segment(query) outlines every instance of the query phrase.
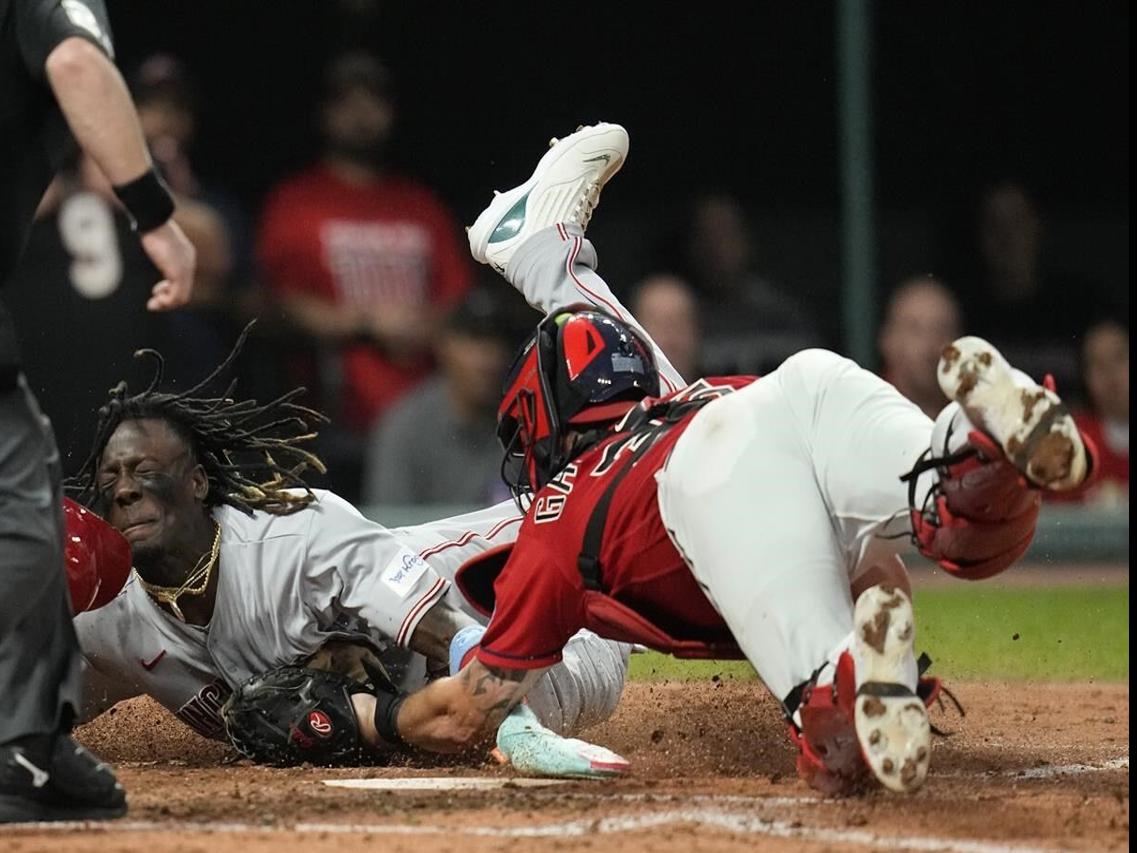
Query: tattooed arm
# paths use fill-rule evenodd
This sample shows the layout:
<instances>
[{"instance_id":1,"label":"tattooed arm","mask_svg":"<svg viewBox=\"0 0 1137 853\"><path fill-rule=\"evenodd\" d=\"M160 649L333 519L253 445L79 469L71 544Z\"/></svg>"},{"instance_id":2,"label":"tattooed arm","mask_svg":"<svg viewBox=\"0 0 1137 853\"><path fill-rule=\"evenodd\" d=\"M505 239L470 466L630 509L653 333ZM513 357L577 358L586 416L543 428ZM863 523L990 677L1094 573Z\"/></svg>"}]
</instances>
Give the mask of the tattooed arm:
<instances>
[{"instance_id":1,"label":"tattooed arm","mask_svg":"<svg viewBox=\"0 0 1137 853\"><path fill-rule=\"evenodd\" d=\"M446 664L448 660L450 643L455 633L467 626L477 624L476 620L463 611L459 610L442 598L428 610L419 622L409 640L409 645L412 650L424 656L429 660Z\"/></svg>"},{"instance_id":2,"label":"tattooed arm","mask_svg":"<svg viewBox=\"0 0 1137 853\"><path fill-rule=\"evenodd\" d=\"M409 697L399 710L397 724L400 735L407 743L437 752L458 752L476 746L487 736L495 732L510 710L522 700L529 689L547 669L502 669L487 666L475 659L456 676L438 680Z\"/></svg>"}]
</instances>

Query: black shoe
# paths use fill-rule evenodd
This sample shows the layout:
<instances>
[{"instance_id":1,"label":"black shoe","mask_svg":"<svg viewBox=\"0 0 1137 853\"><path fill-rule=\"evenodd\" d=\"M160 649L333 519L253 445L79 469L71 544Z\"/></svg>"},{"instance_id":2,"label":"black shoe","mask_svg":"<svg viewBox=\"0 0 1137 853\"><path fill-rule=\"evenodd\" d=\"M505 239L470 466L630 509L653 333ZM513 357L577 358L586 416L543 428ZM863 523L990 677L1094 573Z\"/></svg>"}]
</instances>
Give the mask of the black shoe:
<instances>
[{"instance_id":1,"label":"black shoe","mask_svg":"<svg viewBox=\"0 0 1137 853\"><path fill-rule=\"evenodd\" d=\"M0 747L0 823L81 820L106 820L123 816L127 809L125 792L110 768L73 740L69 735L62 734L57 736L26 738Z\"/></svg>"}]
</instances>

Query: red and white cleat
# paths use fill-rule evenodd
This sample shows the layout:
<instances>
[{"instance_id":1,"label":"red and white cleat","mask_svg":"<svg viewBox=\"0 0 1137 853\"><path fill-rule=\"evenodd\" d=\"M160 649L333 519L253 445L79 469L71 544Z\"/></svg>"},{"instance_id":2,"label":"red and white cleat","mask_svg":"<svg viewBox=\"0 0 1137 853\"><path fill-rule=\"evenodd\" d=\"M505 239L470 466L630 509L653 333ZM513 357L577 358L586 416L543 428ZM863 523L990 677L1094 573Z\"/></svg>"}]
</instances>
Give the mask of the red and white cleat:
<instances>
[{"instance_id":1,"label":"red and white cleat","mask_svg":"<svg viewBox=\"0 0 1137 853\"><path fill-rule=\"evenodd\" d=\"M1058 491L1077 489L1086 479L1090 470L1086 446L1068 410L1054 391L1014 371L999 351L985 339L969 336L956 340L944 350L939 364L938 375L940 387L948 398L958 402L974 425L991 436L1018 470L1037 487Z\"/></svg>"},{"instance_id":2,"label":"red and white cleat","mask_svg":"<svg viewBox=\"0 0 1137 853\"><path fill-rule=\"evenodd\" d=\"M866 590L857 601L855 609L855 658L860 669L854 707L854 725L863 756L874 776L889 790L905 793L917 791L925 782L931 755L931 731L926 705L904 682L906 663L913 659L915 628L911 602L900 589L881 585Z\"/></svg>"}]
</instances>

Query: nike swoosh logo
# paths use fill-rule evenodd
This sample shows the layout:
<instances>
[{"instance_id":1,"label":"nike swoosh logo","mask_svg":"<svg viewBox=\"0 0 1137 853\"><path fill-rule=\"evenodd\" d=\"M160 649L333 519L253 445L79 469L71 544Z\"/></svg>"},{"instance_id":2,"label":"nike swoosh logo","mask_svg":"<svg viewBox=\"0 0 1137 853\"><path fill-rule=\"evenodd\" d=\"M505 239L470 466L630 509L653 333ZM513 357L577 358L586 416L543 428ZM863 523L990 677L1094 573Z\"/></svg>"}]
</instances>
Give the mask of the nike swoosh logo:
<instances>
[{"instance_id":1,"label":"nike swoosh logo","mask_svg":"<svg viewBox=\"0 0 1137 853\"><path fill-rule=\"evenodd\" d=\"M14 760L28 770L32 777L32 783L35 788L41 788L50 780L50 775L27 759L21 752L15 752L14 756Z\"/></svg>"},{"instance_id":2,"label":"nike swoosh logo","mask_svg":"<svg viewBox=\"0 0 1137 853\"><path fill-rule=\"evenodd\" d=\"M140 658L140 662L144 669L148 671L152 670L166 654L166 650L162 649L158 655L148 662Z\"/></svg>"},{"instance_id":3,"label":"nike swoosh logo","mask_svg":"<svg viewBox=\"0 0 1137 853\"><path fill-rule=\"evenodd\" d=\"M601 154L594 157L586 159L582 161L586 163L602 161L606 163L609 163L611 159L611 155L607 154Z\"/></svg>"}]
</instances>

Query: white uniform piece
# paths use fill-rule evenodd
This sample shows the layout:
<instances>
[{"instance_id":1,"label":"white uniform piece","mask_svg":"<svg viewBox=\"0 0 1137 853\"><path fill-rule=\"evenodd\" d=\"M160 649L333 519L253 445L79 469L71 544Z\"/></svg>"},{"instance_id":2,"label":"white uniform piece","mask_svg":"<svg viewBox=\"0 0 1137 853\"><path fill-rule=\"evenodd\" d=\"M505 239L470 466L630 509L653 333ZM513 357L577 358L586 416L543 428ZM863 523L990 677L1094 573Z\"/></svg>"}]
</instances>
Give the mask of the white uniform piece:
<instances>
[{"instance_id":1,"label":"white uniform piece","mask_svg":"<svg viewBox=\"0 0 1137 853\"><path fill-rule=\"evenodd\" d=\"M776 697L784 698L825 662L835 663L841 652L853 647L852 579L872 562L909 544L908 485L899 480L929 447L933 422L889 384L849 360L824 350L807 350L792 356L761 380L706 405L675 444L665 469L657 474L661 518L742 649ZM914 657L906 663L910 690L916 687L917 671ZM829 667L818 681L831 682L833 670Z\"/></svg>"},{"instance_id":2,"label":"white uniform piece","mask_svg":"<svg viewBox=\"0 0 1137 853\"><path fill-rule=\"evenodd\" d=\"M515 538L521 519L513 503L504 503L474 513L405 528L388 529L363 517L354 507L331 492L314 490L317 500L306 509L283 517L256 511L251 517L229 506L215 508L212 515L221 527L218 585L214 613L208 627L183 624L156 605L133 574L122 592L104 608L78 616L74 621L88 667L83 715L87 719L123 698L147 693L200 733L212 737L224 736L219 711L232 688L254 675L308 658L332 639L363 640L373 646L402 688L410 690L425 684L426 659L408 650L409 641L422 616L443 597L480 620L451 585L456 569L471 556ZM613 712L623 688L629 648L581 631L567 650L565 665L553 669L529 702L544 724L562 734L602 720Z\"/></svg>"},{"instance_id":3,"label":"white uniform piece","mask_svg":"<svg viewBox=\"0 0 1137 853\"><path fill-rule=\"evenodd\" d=\"M808 350L790 357L776 370L746 388L708 404L679 439L659 479L660 513L676 544L768 688L781 699L852 645L853 609L851 582L863 571L909 545L908 486L899 480L931 445L938 454L959 450L972 427L956 403L948 404L934 423L891 385L847 359L825 350ZM533 306L547 312L585 301L621 318L649 338L596 273L596 251L577 226L558 225L536 232L517 248L505 275ZM686 384L652 341L665 395ZM916 495L920 501L938 476L932 470L921 476ZM918 674L914 656L905 662L907 687L915 689ZM820 671L818 683L832 682L833 666Z\"/></svg>"}]
</instances>

